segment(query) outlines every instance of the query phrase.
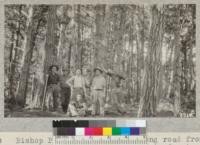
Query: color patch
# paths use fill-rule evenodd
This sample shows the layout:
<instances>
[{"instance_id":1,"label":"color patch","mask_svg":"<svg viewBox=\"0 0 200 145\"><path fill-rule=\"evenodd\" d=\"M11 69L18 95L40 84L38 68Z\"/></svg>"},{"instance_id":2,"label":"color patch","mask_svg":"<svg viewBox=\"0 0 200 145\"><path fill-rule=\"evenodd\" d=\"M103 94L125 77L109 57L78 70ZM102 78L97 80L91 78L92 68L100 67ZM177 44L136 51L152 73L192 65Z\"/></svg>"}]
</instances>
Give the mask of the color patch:
<instances>
[{"instance_id":1,"label":"color patch","mask_svg":"<svg viewBox=\"0 0 200 145\"><path fill-rule=\"evenodd\" d=\"M85 134L85 128L76 128L76 135L79 136L84 136Z\"/></svg>"},{"instance_id":2,"label":"color patch","mask_svg":"<svg viewBox=\"0 0 200 145\"><path fill-rule=\"evenodd\" d=\"M131 128L130 132L132 136L133 135L140 135L140 128Z\"/></svg>"},{"instance_id":3,"label":"color patch","mask_svg":"<svg viewBox=\"0 0 200 145\"><path fill-rule=\"evenodd\" d=\"M136 123L136 127L146 127L146 120L137 120L135 121Z\"/></svg>"},{"instance_id":4,"label":"color patch","mask_svg":"<svg viewBox=\"0 0 200 145\"><path fill-rule=\"evenodd\" d=\"M142 135L146 134L146 128L142 127L144 128L140 128L140 135Z\"/></svg>"},{"instance_id":5,"label":"color patch","mask_svg":"<svg viewBox=\"0 0 200 145\"><path fill-rule=\"evenodd\" d=\"M145 135L146 133L146 121L144 120L89 120L73 120L75 121L69 120L64 120L62 121L53 121L53 133L54 135L63 136L107 136L126 136L133 135L131 136Z\"/></svg>"},{"instance_id":6,"label":"color patch","mask_svg":"<svg viewBox=\"0 0 200 145\"><path fill-rule=\"evenodd\" d=\"M75 128L71 127L67 128L65 128L65 131L66 135L71 136L75 136ZM64 133L64 135L65 135L65 134Z\"/></svg>"},{"instance_id":7,"label":"color patch","mask_svg":"<svg viewBox=\"0 0 200 145\"><path fill-rule=\"evenodd\" d=\"M136 121L134 120L126 120L126 126L121 126L124 127L138 127L136 125Z\"/></svg>"},{"instance_id":8,"label":"color patch","mask_svg":"<svg viewBox=\"0 0 200 145\"><path fill-rule=\"evenodd\" d=\"M121 135L125 135L126 136L130 135L130 128L128 127L125 127L121 128Z\"/></svg>"},{"instance_id":9,"label":"color patch","mask_svg":"<svg viewBox=\"0 0 200 145\"><path fill-rule=\"evenodd\" d=\"M65 128L61 127L60 126L57 130L58 135L62 136L66 134Z\"/></svg>"},{"instance_id":10,"label":"color patch","mask_svg":"<svg viewBox=\"0 0 200 145\"><path fill-rule=\"evenodd\" d=\"M107 128L103 128L103 136L112 136L112 128L111 128L105 127Z\"/></svg>"},{"instance_id":11,"label":"color patch","mask_svg":"<svg viewBox=\"0 0 200 145\"><path fill-rule=\"evenodd\" d=\"M102 136L103 134L103 129L101 128L93 128L93 135L96 136Z\"/></svg>"},{"instance_id":12,"label":"color patch","mask_svg":"<svg viewBox=\"0 0 200 145\"><path fill-rule=\"evenodd\" d=\"M53 134L54 136L58 135L57 130L57 128L53 128Z\"/></svg>"},{"instance_id":13,"label":"color patch","mask_svg":"<svg viewBox=\"0 0 200 145\"><path fill-rule=\"evenodd\" d=\"M93 128L85 128L85 135L88 136L92 136L93 134Z\"/></svg>"},{"instance_id":14,"label":"color patch","mask_svg":"<svg viewBox=\"0 0 200 145\"><path fill-rule=\"evenodd\" d=\"M79 128L86 127L146 127L146 120L76 120L78 121L72 120L63 120L57 121L57 120L52 122L53 127L81 127Z\"/></svg>"},{"instance_id":15,"label":"color patch","mask_svg":"<svg viewBox=\"0 0 200 145\"><path fill-rule=\"evenodd\" d=\"M112 128L112 134L113 136L117 135L121 135L121 129L119 127L116 127Z\"/></svg>"}]
</instances>

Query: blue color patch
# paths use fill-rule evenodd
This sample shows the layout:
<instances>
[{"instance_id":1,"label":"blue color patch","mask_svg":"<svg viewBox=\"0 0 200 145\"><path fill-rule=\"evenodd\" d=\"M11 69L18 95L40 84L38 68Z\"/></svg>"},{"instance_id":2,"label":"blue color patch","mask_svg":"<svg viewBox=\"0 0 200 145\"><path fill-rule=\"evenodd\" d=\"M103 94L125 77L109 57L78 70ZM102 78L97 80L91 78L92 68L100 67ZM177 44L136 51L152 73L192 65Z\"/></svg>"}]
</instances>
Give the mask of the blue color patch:
<instances>
[{"instance_id":1,"label":"blue color patch","mask_svg":"<svg viewBox=\"0 0 200 145\"><path fill-rule=\"evenodd\" d=\"M124 136L129 135L130 135L130 128L128 127L123 127L125 128L121 128L121 135L126 135Z\"/></svg>"},{"instance_id":2,"label":"blue color patch","mask_svg":"<svg viewBox=\"0 0 200 145\"><path fill-rule=\"evenodd\" d=\"M140 128L137 128L135 127L130 129L132 130L130 131L131 135L140 135Z\"/></svg>"}]
</instances>

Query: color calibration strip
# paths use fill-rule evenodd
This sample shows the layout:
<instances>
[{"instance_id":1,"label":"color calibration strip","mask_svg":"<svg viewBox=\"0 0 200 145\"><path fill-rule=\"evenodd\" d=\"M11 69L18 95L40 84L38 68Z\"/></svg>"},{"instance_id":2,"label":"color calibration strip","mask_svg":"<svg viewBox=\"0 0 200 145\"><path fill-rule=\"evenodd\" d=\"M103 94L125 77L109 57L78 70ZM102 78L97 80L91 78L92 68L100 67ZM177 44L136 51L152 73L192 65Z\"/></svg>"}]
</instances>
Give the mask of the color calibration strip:
<instances>
[{"instance_id":1,"label":"color calibration strip","mask_svg":"<svg viewBox=\"0 0 200 145\"><path fill-rule=\"evenodd\" d=\"M146 121L144 120L121 121L111 120L95 120L85 121L87 120L72 121L66 120L68 121L53 121L53 134L56 136L134 136L145 135L146 133Z\"/></svg>"}]
</instances>

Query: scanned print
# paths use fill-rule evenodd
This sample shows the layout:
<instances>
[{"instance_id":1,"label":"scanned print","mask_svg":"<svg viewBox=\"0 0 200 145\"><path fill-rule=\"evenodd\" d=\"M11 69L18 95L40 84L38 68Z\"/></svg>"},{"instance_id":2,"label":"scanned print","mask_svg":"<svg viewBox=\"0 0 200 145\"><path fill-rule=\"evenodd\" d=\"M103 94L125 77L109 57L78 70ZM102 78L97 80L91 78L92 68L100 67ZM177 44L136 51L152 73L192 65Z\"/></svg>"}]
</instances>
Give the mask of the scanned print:
<instances>
[{"instance_id":1,"label":"scanned print","mask_svg":"<svg viewBox=\"0 0 200 145\"><path fill-rule=\"evenodd\" d=\"M125 4L79 4L71 5L67 4L59 5L40 5L10 4L4 6L5 19L4 26L5 31L4 62L4 117L120 117L196 117L196 62L196 4L190 4L141 5Z\"/></svg>"}]
</instances>

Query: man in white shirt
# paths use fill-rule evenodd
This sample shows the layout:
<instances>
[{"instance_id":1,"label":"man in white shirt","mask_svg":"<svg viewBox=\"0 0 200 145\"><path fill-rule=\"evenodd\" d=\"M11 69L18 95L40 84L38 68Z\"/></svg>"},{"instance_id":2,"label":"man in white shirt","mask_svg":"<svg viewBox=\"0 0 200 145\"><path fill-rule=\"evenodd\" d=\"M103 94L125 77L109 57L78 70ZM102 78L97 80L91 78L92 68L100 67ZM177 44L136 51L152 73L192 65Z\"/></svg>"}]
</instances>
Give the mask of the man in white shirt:
<instances>
[{"instance_id":1,"label":"man in white shirt","mask_svg":"<svg viewBox=\"0 0 200 145\"><path fill-rule=\"evenodd\" d=\"M71 87L73 91L72 92L72 100L74 100L77 95L77 94L81 94L80 95L85 97L85 91L86 93L85 84L85 80L81 73L81 71L82 70L78 69L77 68L75 76L72 76L67 82Z\"/></svg>"},{"instance_id":2,"label":"man in white shirt","mask_svg":"<svg viewBox=\"0 0 200 145\"><path fill-rule=\"evenodd\" d=\"M104 116L104 109L105 95L106 85L106 81L102 73L103 73L102 69L100 68L96 68L94 69L95 75L95 77L93 79L91 88L92 92L92 115L97 115L98 113L99 112L101 116ZM99 108L97 105L99 102Z\"/></svg>"}]
</instances>

